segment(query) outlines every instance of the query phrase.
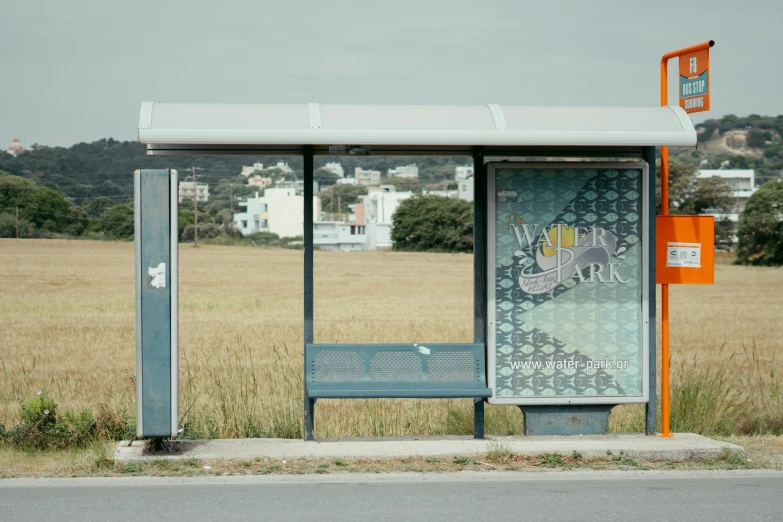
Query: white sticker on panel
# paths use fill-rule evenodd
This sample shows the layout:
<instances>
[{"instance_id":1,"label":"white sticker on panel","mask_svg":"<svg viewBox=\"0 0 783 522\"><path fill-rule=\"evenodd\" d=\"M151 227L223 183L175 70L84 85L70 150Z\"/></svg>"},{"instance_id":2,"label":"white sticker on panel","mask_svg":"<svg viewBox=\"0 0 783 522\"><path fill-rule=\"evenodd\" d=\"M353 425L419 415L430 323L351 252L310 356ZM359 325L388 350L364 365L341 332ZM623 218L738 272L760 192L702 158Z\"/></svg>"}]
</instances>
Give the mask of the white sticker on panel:
<instances>
[{"instance_id":1,"label":"white sticker on panel","mask_svg":"<svg viewBox=\"0 0 783 522\"><path fill-rule=\"evenodd\" d=\"M666 267L676 267L701 268L701 243L687 243L669 242L667 245Z\"/></svg>"}]
</instances>

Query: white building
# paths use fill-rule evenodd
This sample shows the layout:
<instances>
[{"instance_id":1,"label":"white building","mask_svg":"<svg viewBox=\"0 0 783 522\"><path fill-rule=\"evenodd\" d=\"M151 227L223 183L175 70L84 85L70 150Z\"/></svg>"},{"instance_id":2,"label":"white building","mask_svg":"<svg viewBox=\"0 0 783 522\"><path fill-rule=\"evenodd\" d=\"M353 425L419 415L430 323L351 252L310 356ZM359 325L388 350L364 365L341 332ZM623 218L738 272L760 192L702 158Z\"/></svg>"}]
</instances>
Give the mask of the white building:
<instances>
[{"instance_id":1,"label":"white building","mask_svg":"<svg viewBox=\"0 0 783 522\"><path fill-rule=\"evenodd\" d=\"M368 250L368 238L365 225L356 222L328 221L320 221L313 224L313 235L314 245L317 245L321 250L334 251L347 251L345 252Z\"/></svg>"},{"instance_id":2,"label":"white building","mask_svg":"<svg viewBox=\"0 0 783 522\"><path fill-rule=\"evenodd\" d=\"M380 184L381 175L380 171L376 170L366 170L359 167L355 168L354 176L358 183L362 185L369 186L376 186Z\"/></svg>"},{"instance_id":3,"label":"white building","mask_svg":"<svg viewBox=\"0 0 783 522\"><path fill-rule=\"evenodd\" d=\"M337 175L340 178L344 178L344 170L341 164L337 162L329 162L322 168L327 171Z\"/></svg>"},{"instance_id":4,"label":"white building","mask_svg":"<svg viewBox=\"0 0 783 522\"><path fill-rule=\"evenodd\" d=\"M744 209L746 202L756 190L755 183L755 171L751 169L721 169L717 170L697 170L697 179L705 179L713 177L719 177L723 179L732 190L734 199L732 208L728 214L711 214L716 216L716 219L728 219L734 223L738 223L739 215Z\"/></svg>"},{"instance_id":5,"label":"white building","mask_svg":"<svg viewBox=\"0 0 783 522\"><path fill-rule=\"evenodd\" d=\"M272 185L273 181L272 178L267 177L263 177L259 175L255 175L252 177L248 177L247 182L248 186L253 186L264 189Z\"/></svg>"},{"instance_id":6,"label":"white building","mask_svg":"<svg viewBox=\"0 0 783 522\"><path fill-rule=\"evenodd\" d=\"M245 207L245 212L236 213L233 217L234 225L244 236L257 232L269 232L274 233L281 237L303 236L303 214L304 196L296 194L296 188L282 188L274 187L265 189L263 197L256 196L239 202L239 207ZM313 197L313 210L315 216L320 216L320 201L318 197Z\"/></svg>"},{"instance_id":7,"label":"white building","mask_svg":"<svg viewBox=\"0 0 783 522\"><path fill-rule=\"evenodd\" d=\"M455 180L457 181L465 179L474 175L474 165L464 165L462 166L457 166L455 169Z\"/></svg>"},{"instance_id":8,"label":"white building","mask_svg":"<svg viewBox=\"0 0 783 522\"><path fill-rule=\"evenodd\" d=\"M423 190L421 195L439 196L454 199L459 199L459 190Z\"/></svg>"},{"instance_id":9,"label":"white building","mask_svg":"<svg viewBox=\"0 0 783 522\"><path fill-rule=\"evenodd\" d=\"M181 203L186 199L193 200L195 195L198 202L207 202L209 198L209 184L201 183L196 182L195 186L196 190L194 191L194 181L180 181L178 187L178 202Z\"/></svg>"},{"instance_id":10,"label":"white building","mask_svg":"<svg viewBox=\"0 0 783 522\"><path fill-rule=\"evenodd\" d=\"M32 150L24 147L21 142L18 138L14 138L6 151L9 155L10 154L15 157L23 152Z\"/></svg>"},{"instance_id":11,"label":"white building","mask_svg":"<svg viewBox=\"0 0 783 522\"><path fill-rule=\"evenodd\" d=\"M242 166L242 170L240 175L247 177L251 175L257 171L261 172L265 169L263 163L256 162L251 166Z\"/></svg>"},{"instance_id":12,"label":"white building","mask_svg":"<svg viewBox=\"0 0 783 522\"><path fill-rule=\"evenodd\" d=\"M349 178L342 178L337 180L336 182L337 184L341 184L358 185L359 181L355 178Z\"/></svg>"},{"instance_id":13,"label":"white building","mask_svg":"<svg viewBox=\"0 0 783 522\"><path fill-rule=\"evenodd\" d=\"M389 177L405 178L412 179L418 179L419 175L419 167L415 164L412 164L404 166L399 166L393 169L389 169L387 173Z\"/></svg>"},{"instance_id":14,"label":"white building","mask_svg":"<svg viewBox=\"0 0 783 522\"><path fill-rule=\"evenodd\" d=\"M459 199L469 201L474 201L474 178L472 175L471 177L464 179L458 181L458 195Z\"/></svg>"},{"instance_id":15,"label":"white building","mask_svg":"<svg viewBox=\"0 0 783 522\"><path fill-rule=\"evenodd\" d=\"M275 184L275 188L291 188L295 189L297 195L304 195L304 180L298 180L290 181L280 180ZM319 184L317 181L313 181L313 194L318 194L319 190Z\"/></svg>"},{"instance_id":16,"label":"white building","mask_svg":"<svg viewBox=\"0 0 783 522\"><path fill-rule=\"evenodd\" d=\"M396 192L395 187L390 185L383 186L370 188L367 195L359 196L359 202L354 206L350 221L327 221L314 223L314 244L323 250L346 251L374 250L380 248L392 247L391 234L393 224L392 217L402 201L413 196L412 192Z\"/></svg>"},{"instance_id":17,"label":"white building","mask_svg":"<svg viewBox=\"0 0 783 522\"><path fill-rule=\"evenodd\" d=\"M284 174L290 174L294 172L288 165L287 163L282 161L278 161L276 165L267 167L264 171L278 170Z\"/></svg>"},{"instance_id":18,"label":"white building","mask_svg":"<svg viewBox=\"0 0 783 522\"><path fill-rule=\"evenodd\" d=\"M380 187L369 188L367 195L359 196L359 203L356 208L357 222L364 221L366 225L368 234L368 250L373 250L379 248L387 248L392 246L391 235L393 224L392 216L396 211L401 202L412 197L413 193L409 191L397 192L394 186L384 185Z\"/></svg>"}]
</instances>

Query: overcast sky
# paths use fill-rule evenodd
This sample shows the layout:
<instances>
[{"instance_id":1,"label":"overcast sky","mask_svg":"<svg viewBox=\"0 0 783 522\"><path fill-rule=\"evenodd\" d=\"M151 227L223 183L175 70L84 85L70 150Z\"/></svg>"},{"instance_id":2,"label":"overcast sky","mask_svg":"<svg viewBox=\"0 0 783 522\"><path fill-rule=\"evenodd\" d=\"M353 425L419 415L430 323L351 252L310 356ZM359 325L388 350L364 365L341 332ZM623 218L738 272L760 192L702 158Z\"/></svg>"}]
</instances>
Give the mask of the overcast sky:
<instances>
[{"instance_id":1,"label":"overcast sky","mask_svg":"<svg viewBox=\"0 0 783 522\"><path fill-rule=\"evenodd\" d=\"M712 111L695 117L696 122L730 113L783 114L783 29L783 2L771 0L676 2L521 1L418 0L308 1L282 0L216 1L0 0L0 148L16 137L45 145L65 145L107 137L135 141L141 101L251 103L501 104L514 105L656 105L659 101L659 58L664 52L710 39L717 42L711 53ZM671 78L676 77L677 62L670 62ZM676 89L672 81L671 104L676 104Z\"/></svg>"}]
</instances>

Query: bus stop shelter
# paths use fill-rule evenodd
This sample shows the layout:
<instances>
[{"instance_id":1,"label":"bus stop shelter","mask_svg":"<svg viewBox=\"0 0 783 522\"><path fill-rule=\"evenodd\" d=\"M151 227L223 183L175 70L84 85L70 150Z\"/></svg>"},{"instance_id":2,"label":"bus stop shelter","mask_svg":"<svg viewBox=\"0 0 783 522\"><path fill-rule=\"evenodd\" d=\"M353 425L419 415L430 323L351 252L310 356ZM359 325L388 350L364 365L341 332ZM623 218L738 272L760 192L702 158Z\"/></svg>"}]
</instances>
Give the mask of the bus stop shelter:
<instances>
[{"instance_id":1,"label":"bus stop shelter","mask_svg":"<svg viewBox=\"0 0 783 522\"><path fill-rule=\"evenodd\" d=\"M137 140L147 145L147 155L301 155L304 161L304 368L305 436L312 439L314 408L316 399L366 397L469 397L474 399L474 436L484 436L483 402L520 405L527 416L541 418L532 434L560 434L601 432L613 405L627 402L646 403L646 433L656 432L655 267L655 159L657 146L696 146L696 132L690 119L680 107L535 107L495 105L451 106L334 105L317 104L265 105L188 104L144 102L141 109ZM313 311L313 176L315 155L442 156L471 156L474 167L474 270L473 343L447 345L431 344L426 338L415 344L318 345L314 340ZM645 290L632 299L641 301L634 320L644 331L639 340L637 392L627 400L615 400L616 394L597 398L593 389L583 402L549 391L515 401L514 394L499 396L500 369L499 322L495 325L496 310L501 268L494 266L497 216L487 214L496 206L515 205L523 211L528 203L522 192L495 187L496 180L525 176L553 178L543 198L558 197L558 172L578 181L577 166L589 169L599 186L605 186L602 176L616 188L617 175L645 185L625 190L640 202L633 212L623 210L639 222L635 237L643 246L643 266L638 269ZM562 261L560 252L602 247L609 259L622 258L619 234L606 232L610 224L602 228L553 224L539 239L540 247L523 243L521 220L507 226L533 255L519 254L519 285L533 294L541 293L523 280L522 273L539 255ZM145 357L138 355L139 436L176 436L177 346L169 346L170 381L142 380ZM167 394L171 432L154 433L144 428L143 415L154 415L154 408L143 409L144 403ZM576 187L591 201L596 191ZM570 232L573 244L570 250L561 241ZM158 348L136 344L140 354ZM619 189L611 189L606 197L615 200ZM574 276L584 280L578 265ZM564 425L577 423L571 431ZM609 245L601 237L613 238Z\"/></svg>"}]
</instances>

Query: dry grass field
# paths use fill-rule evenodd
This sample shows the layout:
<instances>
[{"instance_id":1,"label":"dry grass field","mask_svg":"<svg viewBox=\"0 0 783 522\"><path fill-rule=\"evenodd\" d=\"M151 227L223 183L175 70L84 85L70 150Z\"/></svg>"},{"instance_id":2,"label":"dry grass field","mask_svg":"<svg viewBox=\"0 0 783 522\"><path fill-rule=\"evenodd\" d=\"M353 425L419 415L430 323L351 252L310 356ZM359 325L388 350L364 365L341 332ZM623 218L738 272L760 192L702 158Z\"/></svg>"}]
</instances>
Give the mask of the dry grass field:
<instances>
[{"instance_id":1,"label":"dry grass field","mask_svg":"<svg viewBox=\"0 0 783 522\"><path fill-rule=\"evenodd\" d=\"M183 425L190 436L301 436L302 322L302 251L234 247L182 245L180 249L180 334ZM118 410L134 411L135 336L132 243L0 239L0 424L16 424L19 399L45 388L62 407L83 408L105 403ZM315 342L470 342L472 338L472 259L471 255L315 252ZM696 375L719 381L718 394L748 401L743 408L762 408L771 416L781 405L776 353L783 351L783 270L718 265L715 286L676 286L671 289L673 379L684 382ZM316 437L375 436L472 432L471 400L321 400L316 410ZM502 434L521 433L522 414L513 407L489 407L487 432ZM612 414L614 430L641 430L641 407L624 407Z\"/></svg>"}]
</instances>

